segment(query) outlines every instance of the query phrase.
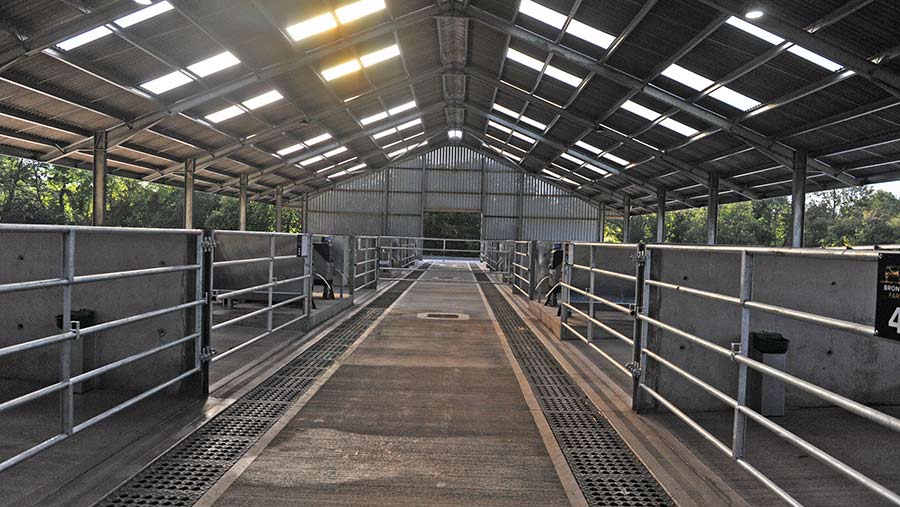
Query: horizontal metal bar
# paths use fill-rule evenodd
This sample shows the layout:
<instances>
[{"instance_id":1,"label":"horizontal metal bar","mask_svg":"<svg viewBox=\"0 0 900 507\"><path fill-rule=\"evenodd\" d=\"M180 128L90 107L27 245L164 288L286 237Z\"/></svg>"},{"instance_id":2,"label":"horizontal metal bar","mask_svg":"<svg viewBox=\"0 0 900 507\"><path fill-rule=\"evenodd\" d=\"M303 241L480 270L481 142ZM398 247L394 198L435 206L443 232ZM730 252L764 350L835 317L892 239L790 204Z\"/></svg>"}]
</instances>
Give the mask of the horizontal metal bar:
<instances>
[{"instance_id":1,"label":"horizontal metal bar","mask_svg":"<svg viewBox=\"0 0 900 507\"><path fill-rule=\"evenodd\" d=\"M512 265L513 266L525 271L530 271L530 268L527 267L523 265L513 262Z\"/></svg>"},{"instance_id":2,"label":"horizontal metal bar","mask_svg":"<svg viewBox=\"0 0 900 507\"><path fill-rule=\"evenodd\" d=\"M617 243L595 242L572 242L570 243L577 247L581 246L598 247L602 247L624 249L632 249L636 250L638 245L630 243Z\"/></svg>"},{"instance_id":3,"label":"horizontal metal bar","mask_svg":"<svg viewBox=\"0 0 900 507\"><path fill-rule=\"evenodd\" d=\"M528 279L522 276L515 272L512 272L512 275L516 278L526 283L527 284L531 283L530 282Z\"/></svg>"},{"instance_id":4,"label":"horizontal metal bar","mask_svg":"<svg viewBox=\"0 0 900 507\"><path fill-rule=\"evenodd\" d=\"M512 284L513 288L517 290L525 296L528 297L530 297L530 295L524 290L517 285L516 284Z\"/></svg>"},{"instance_id":5,"label":"horizontal metal bar","mask_svg":"<svg viewBox=\"0 0 900 507\"><path fill-rule=\"evenodd\" d=\"M752 420L798 448L811 455L821 462L829 466L846 477L856 482L896 505L900 505L900 496L896 493L822 450L800 437L744 405L736 407L740 412L746 415Z\"/></svg>"},{"instance_id":6,"label":"horizontal metal bar","mask_svg":"<svg viewBox=\"0 0 900 507\"><path fill-rule=\"evenodd\" d=\"M79 334L82 336L133 323L163 315L187 309L204 304L204 300L197 300L195 301L186 303L172 307L152 311L115 320L81 329Z\"/></svg>"},{"instance_id":7,"label":"horizontal metal bar","mask_svg":"<svg viewBox=\"0 0 900 507\"><path fill-rule=\"evenodd\" d=\"M167 266L163 267L139 269L87 275L75 276L72 283L74 284L89 283L126 278L142 276L149 276L168 273L197 270L201 269L200 264L192 265Z\"/></svg>"},{"instance_id":8,"label":"horizontal metal bar","mask_svg":"<svg viewBox=\"0 0 900 507\"><path fill-rule=\"evenodd\" d=\"M36 280L30 281L9 283L0 285L0 294L32 290L49 288L66 285L69 282L63 278L55 278L53 279Z\"/></svg>"},{"instance_id":9,"label":"horizontal metal bar","mask_svg":"<svg viewBox=\"0 0 900 507\"><path fill-rule=\"evenodd\" d=\"M181 338L172 342L138 353L81 374L71 377L70 384L76 384L100 375L109 371L145 358L168 349L195 339L199 339L200 335L198 332Z\"/></svg>"},{"instance_id":10,"label":"horizontal metal bar","mask_svg":"<svg viewBox=\"0 0 900 507\"><path fill-rule=\"evenodd\" d=\"M77 425L73 429L73 433L79 432L139 402L176 383L200 371L200 368L193 368L168 381L138 395L95 416Z\"/></svg>"},{"instance_id":11,"label":"horizontal metal bar","mask_svg":"<svg viewBox=\"0 0 900 507\"><path fill-rule=\"evenodd\" d=\"M604 298L597 296L571 285L561 281L559 285L577 293L583 295L610 307L615 310L627 314L631 314L631 310L628 308L610 301Z\"/></svg>"},{"instance_id":12,"label":"horizontal metal bar","mask_svg":"<svg viewBox=\"0 0 900 507\"><path fill-rule=\"evenodd\" d=\"M64 433L60 433L32 447L27 450L9 458L1 463L0 464L0 473L29 458L66 439L69 435Z\"/></svg>"},{"instance_id":13,"label":"horizontal metal bar","mask_svg":"<svg viewBox=\"0 0 900 507\"><path fill-rule=\"evenodd\" d=\"M283 237L294 238L301 236L309 236L309 234L286 233L282 232L256 231L246 231L224 230L218 230L214 230L214 235L224 235L247 236Z\"/></svg>"},{"instance_id":14,"label":"horizontal metal bar","mask_svg":"<svg viewBox=\"0 0 900 507\"><path fill-rule=\"evenodd\" d=\"M636 277L633 275L629 275L612 271L605 270L597 268L592 268L588 266L581 265L575 264L570 265L576 269L591 272L609 277L631 281L635 281Z\"/></svg>"},{"instance_id":15,"label":"horizontal metal bar","mask_svg":"<svg viewBox=\"0 0 900 507\"><path fill-rule=\"evenodd\" d=\"M470 281L460 280L428 279L421 278L414 280L410 280L406 278L379 278L378 281L409 281L412 283L446 283L469 284L478 284L493 285L504 284L507 282L499 281L480 282L475 280Z\"/></svg>"},{"instance_id":16,"label":"horizontal metal bar","mask_svg":"<svg viewBox=\"0 0 900 507\"><path fill-rule=\"evenodd\" d=\"M39 398L56 392L66 388L69 384L66 382L58 382L6 401L0 404L0 412L6 411Z\"/></svg>"},{"instance_id":17,"label":"horizontal metal bar","mask_svg":"<svg viewBox=\"0 0 900 507\"><path fill-rule=\"evenodd\" d=\"M735 296L729 296L717 293L668 283L649 279L646 279L645 283L652 286L658 287L701 297L708 299L724 302L737 305L741 304L740 298Z\"/></svg>"},{"instance_id":18,"label":"horizontal metal bar","mask_svg":"<svg viewBox=\"0 0 900 507\"><path fill-rule=\"evenodd\" d=\"M875 336L875 330L874 326L869 326L801 311L753 301L748 301L743 303L745 307L784 317L795 319L839 330L852 332L869 336Z\"/></svg>"},{"instance_id":19,"label":"horizontal metal bar","mask_svg":"<svg viewBox=\"0 0 900 507\"><path fill-rule=\"evenodd\" d=\"M702 338L665 323L652 318L639 312L637 315L639 319L645 321L654 326L673 333L701 346L719 354L730 358L732 354L730 350L726 348L708 341Z\"/></svg>"},{"instance_id":20,"label":"horizontal metal bar","mask_svg":"<svg viewBox=\"0 0 900 507\"><path fill-rule=\"evenodd\" d=\"M614 329L603 322L591 316L567 302L560 302L563 306L580 315L614 336L630 345L634 343L633 339Z\"/></svg>"},{"instance_id":21,"label":"horizontal metal bar","mask_svg":"<svg viewBox=\"0 0 900 507\"><path fill-rule=\"evenodd\" d=\"M203 231L198 229L175 229L153 228L112 227L94 226L70 226L35 224L0 224L0 233L7 232L41 233L56 232L67 232L74 231L78 233L91 233L95 234L102 233L136 234L147 235L169 234L178 235L196 236L201 235Z\"/></svg>"},{"instance_id":22,"label":"horizontal metal bar","mask_svg":"<svg viewBox=\"0 0 900 507\"><path fill-rule=\"evenodd\" d=\"M365 288L370 285L376 282L376 280L372 280L358 287L355 288L357 289L361 289Z\"/></svg>"},{"instance_id":23,"label":"horizontal metal bar","mask_svg":"<svg viewBox=\"0 0 900 507\"><path fill-rule=\"evenodd\" d=\"M564 322L561 322L561 325L571 332L593 349L614 366L625 374L630 377L632 376L631 372L624 366L622 365L611 356L585 337L579 333L571 326Z\"/></svg>"},{"instance_id":24,"label":"horizontal metal bar","mask_svg":"<svg viewBox=\"0 0 900 507\"><path fill-rule=\"evenodd\" d=\"M71 331L54 335L8 346L6 347L0 348L0 357L32 349L50 345L70 339L74 339L77 335L74 331Z\"/></svg>"},{"instance_id":25,"label":"horizontal metal bar","mask_svg":"<svg viewBox=\"0 0 900 507\"><path fill-rule=\"evenodd\" d=\"M272 287L304 280L311 277L311 275L308 274L300 276L276 281L251 287L231 291L216 295L216 300L220 301L231 298L237 295L240 295Z\"/></svg>"},{"instance_id":26,"label":"horizontal metal bar","mask_svg":"<svg viewBox=\"0 0 900 507\"><path fill-rule=\"evenodd\" d=\"M211 327L212 330L220 329L236 323L268 312L294 302L301 300L307 296L305 294L300 296L294 297L270 306L263 307L259 309L223 322L216 324Z\"/></svg>"},{"instance_id":27,"label":"horizontal metal bar","mask_svg":"<svg viewBox=\"0 0 900 507\"><path fill-rule=\"evenodd\" d=\"M884 251L845 250L785 248L745 247L713 246L689 245L661 244L649 244L645 247L649 250L671 250L675 251L738 254L745 252L752 255L761 255L809 258L860 260L865 261L877 260L879 253Z\"/></svg>"},{"instance_id":28,"label":"horizontal metal bar","mask_svg":"<svg viewBox=\"0 0 900 507\"><path fill-rule=\"evenodd\" d=\"M737 401L710 384L702 380L654 352L646 348L642 348L641 352L645 355L651 358L675 372L732 408L737 407Z\"/></svg>"}]
</instances>

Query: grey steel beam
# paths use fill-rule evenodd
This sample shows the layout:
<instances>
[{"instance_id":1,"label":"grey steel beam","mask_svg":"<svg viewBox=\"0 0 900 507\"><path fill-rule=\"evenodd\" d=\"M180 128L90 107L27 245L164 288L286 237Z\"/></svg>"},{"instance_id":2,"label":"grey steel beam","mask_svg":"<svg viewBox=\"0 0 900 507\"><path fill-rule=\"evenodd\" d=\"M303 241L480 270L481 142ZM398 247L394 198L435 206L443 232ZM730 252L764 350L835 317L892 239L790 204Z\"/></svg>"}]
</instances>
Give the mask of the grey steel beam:
<instances>
[{"instance_id":1,"label":"grey steel beam","mask_svg":"<svg viewBox=\"0 0 900 507\"><path fill-rule=\"evenodd\" d=\"M282 232L283 197L284 189L283 185L276 188L275 203L275 232Z\"/></svg>"},{"instance_id":2,"label":"grey steel beam","mask_svg":"<svg viewBox=\"0 0 900 507\"><path fill-rule=\"evenodd\" d=\"M807 164L808 157L802 150L798 150L795 155L793 167L792 194L792 246L798 248L803 247L805 208L806 200Z\"/></svg>"},{"instance_id":3,"label":"grey steel beam","mask_svg":"<svg viewBox=\"0 0 900 507\"><path fill-rule=\"evenodd\" d=\"M719 209L719 176L715 173L710 173L709 184L708 183L709 195L707 210L707 243L711 245L717 244L718 215Z\"/></svg>"},{"instance_id":4,"label":"grey steel beam","mask_svg":"<svg viewBox=\"0 0 900 507\"><path fill-rule=\"evenodd\" d=\"M194 188L195 159L186 159L183 164L184 179L183 206L183 225L185 229L193 229Z\"/></svg>"},{"instance_id":5,"label":"grey steel beam","mask_svg":"<svg viewBox=\"0 0 900 507\"><path fill-rule=\"evenodd\" d=\"M105 131L100 131L94 135L93 150L93 218L92 222L94 226L103 226L106 222L105 216L106 212L107 182L107 135Z\"/></svg>"},{"instance_id":6,"label":"grey steel beam","mask_svg":"<svg viewBox=\"0 0 900 507\"><path fill-rule=\"evenodd\" d=\"M656 243L664 243L666 234L666 190L664 187L660 187L657 194L657 226Z\"/></svg>"},{"instance_id":7,"label":"grey steel beam","mask_svg":"<svg viewBox=\"0 0 900 507\"><path fill-rule=\"evenodd\" d=\"M264 67L257 72L253 72L178 101L154 112L142 115L131 122L119 125L108 130L110 146L114 146L159 122L166 117L173 116L250 85L271 79L292 71L303 68L330 56L338 54L359 44L431 18L440 11L433 5L401 17L392 22L381 24L320 48L311 50L294 58ZM86 147L86 141L79 141L60 148L64 154Z\"/></svg>"},{"instance_id":8,"label":"grey steel beam","mask_svg":"<svg viewBox=\"0 0 900 507\"><path fill-rule=\"evenodd\" d=\"M835 44L829 42L803 29L782 20L772 13L767 13L764 17L747 21L776 35L836 62L854 71L861 76L878 85L900 99L900 75L889 68L878 65ZM722 0L698 0L703 4L729 15L739 17L743 17L742 3Z\"/></svg>"},{"instance_id":9,"label":"grey steel beam","mask_svg":"<svg viewBox=\"0 0 900 507\"><path fill-rule=\"evenodd\" d=\"M863 138L854 139L825 149L814 151L809 154L810 157L821 158L835 156L862 150L866 150L888 144L900 142L900 130L894 130L889 132Z\"/></svg>"},{"instance_id":10,"label":"grey steel beam","mask_svg":"<svg viewBox=\"0 0 900 507\"><path fill-rule=\"evenodd\" d=\"M598 230L597 241L601 243L605 241L606 217L606 206L603 202L598 205Z\"/></svg>"},{"instance_id":11,"label":"grey steel beam","mask_svg":"<svg viewBox=\"0 0 900 507\"><path fill-rule=\"evenodd\" d=\"M239 193L239 231L246 231L247 219L247 212L248 196L247 192L248 188L248 176L244 174L240 176Z\"/></svg>"},{"instance_id":12,"label":"grey steel beam","mask_svg":"<svg viewBox=\"0 0 900 507\"><path fill-rule=\"evenodd\" d=\"M634 77L624 72L542 37L490 13L469 5L465 8L467 14L485 25L506 33L538 48L595 73L599 76L646 95L669 106L678 109L734 136L774 161L789 168L793 162L793 149L781 143L774 142L757 132L706 109L690 103L677 96ZM858 184L856 179L818 161L809 161L814 169L825 173L850 185Z\"/></svg>"},{"instance_id":13,"label":"grey steel beam","mask_svg":"<svg viewBox=\"0 0 900 507\"><path fill-rule=\"evenodd\" d=\"M623 243L630 243L631 239L630 234L630 228L632 208L631 201L631 197L627 193L624 197L624 205L622 210L623 216L623 223L622 227L623 233Z\"/></svg>"}]
</instances>

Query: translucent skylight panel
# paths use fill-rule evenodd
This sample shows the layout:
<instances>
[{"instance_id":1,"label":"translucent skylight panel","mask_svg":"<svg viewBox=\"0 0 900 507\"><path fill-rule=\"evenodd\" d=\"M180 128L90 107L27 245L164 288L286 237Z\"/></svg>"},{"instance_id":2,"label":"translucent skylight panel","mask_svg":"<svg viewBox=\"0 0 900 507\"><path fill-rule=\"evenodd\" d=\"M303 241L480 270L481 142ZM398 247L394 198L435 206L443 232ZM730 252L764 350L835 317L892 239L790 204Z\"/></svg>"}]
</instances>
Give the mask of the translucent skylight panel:
<instances>
[{"instance_id":1,"label":"translucent skylight panel","mask_svg":"<svg viewBox=\"0 0 900 507\"><path fill-rule=\"evenodd\" d=\"M784 39L780 37L739 18L732 16L725 22L728 24L773 45L777 45L783 43Z\"/></svg>"},{"instance_id":2,"label":"translucent skylight panel","mask_svg":"<svg viewBox=\"0 0 900 507\"><path fill-rule=\"evenodd\" d=\"M519 9L519 13L523 14L545 23L557 29L562 29L566 22L567 16L563 14L543 6L531 0L522 0Z\"/></svg>"},{"instance_id":3,"label":"translucent skylight panel","mask_svg":"<svg viewBox=\"0 0 900 507\"><path fill-rule=\"evenodd\" d=\"M318 136L316 136L305 141L304 144L307 146L313 146L321 143L327 140L331 139L332 135L325 133Z\"/></svg>"},{"instance_id":4,"label":"translucent skylight panel","mask_svg":"<svg viewBox=\"0 0 900 507\"><path fill-rule=\"evenodd\" d=\"M628 99L622 106L622 110L623 109L630 112L648 120L653 121L657 119L660 115L660 114L646 107L636 103Z\"/></svg>"},{"instance_id":5,"label":"translucent skylight panel","mask_svg":"<svg viewBox=\"0 0 900 507\"><path fill-rule=\"evenodd\" d=\"M788 49L789 52L825 69L834 72L843 69L843 65L830 60L818 54L799 46L795 45Z\"/></svg>"},{"instance_id":6,"label":"translucent skylight panel","mask_svg":"<svg viewBox=\"0 0 900 507\"><path fill-rule=\"evenodd\" d=\"M512 48L508 48L507 53L508 58L523 65L539 72L544 68L544 62L523 53Z\"/></svg>"},{"instance_id":7,"label":"translucent skylight panel","mask_svg":"<svg viewBox=\"0 0 900 507\"><path fill-rule=\"evenodd\" d=\"M388 118L389 115L388 112L381 112L374 115L369 116L361 119L360 123L365 126L382 120Z\"/></svg>"},{"instance_id":8,"label":"translucent skylight panel","mask_svg":"<svg viewBox=\"0 0 900 507\"><path fill-rule=\"evenodd\" d=\"M532 144L536 143L536 140L528 136L513 130L512 135L517 138Z\"/></svg>"},{"instance_id":9,"label":"translucent skylight panel","mask_svg":"<svg viewBox=\"0 0 900 507\"><path fill-rule=\"evenodd\" d=\"M298 163L302 166L304 167L326 160L321 155L317 155L306 159Z\"/></svg>"},{"instance_id":10,"label":"translucent skylight panel","mask_svg":"<svg viewBox=\"0 0 900 507\"><path fill-rule=\"evenodd\" d=\"M411 128L422 123L421 117L410 121L402 124L396 127L396 131L400 131Z\"/></svg>"},{"instance_id":11,"label":"translucent skylight panel","mask_svg":"<svg viewBox=\"0 0 900 507\"><path fill-rule=\"evenodd\" d=\"M337 173L330 175L327 176L328 179L334 179L345 175L349 173L348 172L347 170L344 170Z\"/></svg>"},{"instance_id":12,"label":"translucent skylight panel","mask_svg":"<svg viewBox=\"0 0 900 507\"><path fill-rule=\"evenodd\" d=\"M559 179L561 176L558 174L554 172L547 169L543 169L541 172L555 179Z\"/></svg>"},{"instance_id":13,"label":"translucent skylight panel","mask_svg":"<svg viewBox=\"0 0 900 507\"><path fill-rule=\"evenodd\" d=\"M327 171L336 167L337 167L337 164L332 164L330 165L320 169L318 169L314 172L317 174ZM345 172L347 171L342 171L338 173L337 174L347 173Z\"/></svg>"},{"instance_id":14,"label":"translucent skylight panel","mask_svg":"<svg viewBox=\"0 0 900 507\"><path fill-rule=\"evenodd\" d=\"M670 118L668 118L660 122L660 125L683 135L689 137L696 135L698 132L697 130L687 125L677 121Z\"/></svg>"},{"instance_id":15,"label":"translucent skylight panel","mask_svg":"<svg viewBox=\"0 0 900 507\"><path fill-rule=\"evenodd\" d=\"M240 115L244 112L240 107L234 105L206 116L205 118L209 121L213 123L218 123Z\"/></svg>"},{"instance_id":16,"label":"translucent skylight panel","mask_svg":"<svg viewBox=\"0 0 900 507\"><path fill-rule=\"evenodd\" d=\"M346 147L341 146L339 147L334 149L327 152L323 153L323 156L327 158L331 158L347 151Z\"/></svg>"},{"instance_id":17,"label":"translucent skylight panel","mask_svg":"<svg viewBox=\"0 0 900 507\"><path fill-rule=\"evenodd\" d=\"M736 17L730 17L726 22L730 25L773 45L777 45L786 41L783 38ZM789 52L829 71L834 72L843 69L844 66L828 59L803 47L793 44L786 50Z\"/></svg>"},{"instance_id":18,"label":"translucent skylight panel","mask_svg":"<svg viewBox=\"0 0 900 507\"><path fill-rule=\"evenodd\" d=\"M456 129L452 129L448 131L448 138L452 140L457 140L462 139L463 133L461 130Z\"/></svg>"},{"instance_id":19,"label":"translucent skylight panel","mask_svg":"<svg viewBox=\"0 0 900 507\"><path fill-rule=\"evenodd\" d=\"M139 86L157 95L161 94L193 81L191 77L181 71L175 71L165 75L142 84Z\"/></svg>"},{"instance_id":20,"label":"translucent skylight panel","mask_svg":"<svg viewBox=\"0 0 900 507\"><path fill-rule=\"evenodd\" d=\"M562 153L561 156L563 158L580 166L581 165L585 163L580 159L568 153Z\"/></svg>"},{"instance_id":21,"label":"translucent skylight panel","mask_svg":"<svg viewBox=\"0 0 900 507\"><path fill-rule=\"evenodd\" d=\"M702 91L715 83L711 80L691 71L683 67L673 64L663 71L662 75L667 77L698 91ZM726 87L720 87L708 95L713 98L732 106L745 111L753 108L761 104L757 101Z\"/></svg>"},{"instance_id":22,"label":"translucent skylight panel","mask_svg":"<svg viewBox=\"0 0 900 507\"><path fill-rule=\"evenodd\" d=\"M123 17L115 20L114 23L121 28L127 28L173 9L173 6L167 1L162 1Z\"/></svg>"},{"instance_id":23,"label":"translucent skylight panel","mask_svg":"<svg viewBox=\"0 0 900 507\"><path fill-rule=\"evenodd\" d=\"M69 51L76 48L108 35L112 33L112 31L104 26L101 26L75 36L56 45L58 49L65 51Z\"/></svg>"},{"instance_id":24,"label":"translucent skylight panel","mask_svg":"<svg viewBox=\"0 0 900 507\"><path fill-rule=\"evenodd\" d=\"M505 151L504 150L503 155L515 161L516 162L521 162L522 158L522 157L516 155Z\"/></svg>"},{"instance_id":25,"label":"translucent skylight panel","mask_svg":"<svg viewBox=\"0 0 900 507\"><path fill-rule=\"evenodd\" d=\"M366 167L366 163L360 163L358 164L353 166L345 170L348 172L353 172L362 169Z\"/></svg>"},{"instance_id":26,"label":"translucent skylight panel","mask_svg":"<svg viewBox=\"0 0 900 507\"><path fill-rule=\"evenodd\" d=\"M494 103L492 107L495 110L513 118L518 120L519 113L512 110L496 103Z\"/></svg>"},{"instance_id":27,"label":"translucent skylight panel","mask_svg":"<svg viewBox=\"0 0 900 507\"><path fill-rule=\"evenodd\" d=\"M560 177L560 181L561 181L568 184L576 186L580 186L580 183L565 177Z\"/></svg>"},{"instance_id":28,"label":"translucent skylight panel","mask_svg":"<svg viewBox=\"0 0 900 507\"><path fill-rule=\"evenodd\" d=\"M578 141L574 144L577 146L598 156L602 151L601 149L582 141Z\"/></svg>"},{"instance_id":29,"label":"translucent skylight panel","mask_svg":"<svg viewBox=\"0 0 900 507\"><path fill-rule=\"evenodd\" d=\"M404 147L394 151L393 151L387 154L388 159L389 158L393 158L399 155L406 153L408 150L408 148Z\"/></svg>"},{"instance_id":30,"label":"translucent skylight panel","mask_svg":"<svg viewBox=\"0 0 900 507\"><path fill-rule=\"evenodd\" d=\"M581 86L582 78L562 70L549 64L545 71L545 75L555 78L571 86L576 87Z\"/></svg>"},{"instance_id":31,"label":"translucent skylight panel","mask_svg":"<svg viewBox=\"0 0 900 507\"><path fill-rule=\"evenodd\" d=\"M357 71L361 69L361 66L358 60L354 59L324 70L322 72L323 79L330 81Z\"/></svg>"},{"instance_id":32,"label":"translucent skylight panel","mask_svg":"<svg viewBox=\"0 0 900 507\"><path fill-rule=\"evenodd\" d=\"M537 128L541 130L546 130L547 125L543 123L524 115L521 115L520 119L522 122Z\"/></svg>"},{"instance_id":33,"label":"translucent skylight panel","mask_svg":"<svg viewBox=\"0 0 900 507\"><path fill-rule=\"evenodd\" d=\"M497 129L507 134L513 133L512 132L512 130L502 125L491 120L489 120L488 123L489 126Z\"/></svg>"},{"instance_id":34,"label":"translucent skylight panel","mask_svg":"<svg viewBox=\"0 0 900 507\"><path fill-rule=\"evenodd\" d=\"M392 134L397 133L397 131L395 128L391 128L379 132L372 135L372 139L376 140L380 139Z\"/></svg>"},{"instance_id":35,"label":"translucent skylight panel","mask_svg":"<svg viewBox=\"0 0 900 507\"><path fill-rule=\"evenodd\" d=\"M386 8L384 0L360 0L346 5L335 10L335 14L341 23L345 24L382 10Z\"/></svg>"},{"instance_id":36,"label":"translucent skylight panel","mask_svg":"<svg viewBox=\"0 0 900 507\"><path fill-rule=\"evenodd\" d=\"M294 41L299 41L337 27L337 22L331 12L326 13L295 24L287 27L286 30Z\"/></svg>"},{"instance_id":37,"label":"translucent skylight panel","mask_svg":"<svg viewBox=\"0 0 900 507\"><path fill-rule=\"evenodd\" d=\"M276 90L273 90L247 100L243 102L243 105L249 109L254 110L277 101L282 99L284 97Z\"/></svg>"},{"instance_id":38,"label":"translucent skylight panel","mask_svg":"<svg viewBox=\"0 0 900 507\"><path fill-rule=\"evenodd\" d=\"M301 150L305 148L303 145L298 143L287 147L277 151L276 153L280 156L284 156Z\"/></svg>"},{"instance_id":39,"label":"translucent skylight panel","mask_svg":"<svg viewBox=\"0 0 900 507\"><path fill-rule=\"evenodd\" d=\"M598 46L606 50L614 41L615 37L602 31L592 27L575 19L572 19L566 29L566 33Z\"/></svg>"},{"instance_id":40,"label":"translucent skylight panel","mask_svg":"<svg viewBox=\"0 0 900 507\"><path fill-rule=\"evenodd\" d=\"M359 59L364 67L368 67L395 57L399 56L400 52L398 45L394 44L385 48L364 55Z\"/></svg>"},{"instance_id":41,"label":"translucent skylight panel","mask_svg":"<svg viewBox=\"0 0 900 507\"><path fill-rule=\"evenodd\" d=\"M202 78L239 64L240 60L231 53L227 51L203 60L187 67L189 71Z\"/></svg>"},{"instance_id":42,"label":"translucent skylight panel","mask_svg":"<svg viewBox=\"0 0 900 507\"><path fill-rule=\"evenodd\" d=\"M388 110L388 115L393 116L409 110L413 109L417 106L415 101L410 101L395 107Z\"/></svg>"},{"instance_id":43,"label":"translucent skylight panel","mask_svg":"<svg viewBox=\"0 0 900 507\"><path fill-rule=\"evenodd\" d=\"M626 166L631 165L629 161L617 156L610 153L606 153L602 155L602 158L609 160L617 164L622 166Z\"/></svg>"},{"instance_id":44,"label":"translucent skylight panel","mask_svg":"<svg viewBox=\"0 0 900 507\"><path fill-rule=\"evenodd\" d=\"M602 169L592 164L585 164L583 167L591 171L601 175L609 175L608 171Z\"/></svg>"}]
</instances>

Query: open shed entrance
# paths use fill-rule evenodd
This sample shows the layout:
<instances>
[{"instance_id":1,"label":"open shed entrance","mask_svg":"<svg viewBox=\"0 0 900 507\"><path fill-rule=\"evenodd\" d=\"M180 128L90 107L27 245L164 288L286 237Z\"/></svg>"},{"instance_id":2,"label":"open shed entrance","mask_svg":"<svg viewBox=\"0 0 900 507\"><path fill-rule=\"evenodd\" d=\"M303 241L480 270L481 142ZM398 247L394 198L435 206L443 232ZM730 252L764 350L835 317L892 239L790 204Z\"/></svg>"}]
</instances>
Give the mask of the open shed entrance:
<instances>
[{"instance_id":1,"label":"open shed entrance","mask_svg":"<svg viewBox=\"0 0 900 507\"><path fill-rule=\"evenodd\" d=\"M478 258L479 254L481 234L481 212L451 211L426 211L424 215L424 238L447 238L447 241L434 239L424 241L424 256L431 258Z\"/></svg>"}]
</instances>

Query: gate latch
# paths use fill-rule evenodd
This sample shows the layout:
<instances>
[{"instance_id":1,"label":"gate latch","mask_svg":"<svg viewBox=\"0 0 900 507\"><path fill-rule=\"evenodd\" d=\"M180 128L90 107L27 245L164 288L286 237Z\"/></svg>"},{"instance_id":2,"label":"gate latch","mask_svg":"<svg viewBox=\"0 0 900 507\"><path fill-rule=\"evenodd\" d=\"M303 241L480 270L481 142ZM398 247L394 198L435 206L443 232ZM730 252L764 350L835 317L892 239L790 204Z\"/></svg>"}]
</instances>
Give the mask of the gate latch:
<instances>
[{"instance_id":1,"label":"gate latch","mask_svg":"<svg viewBox=\"0 0 900 507\"><path fill-rule=\"evenodd\" d=\"M205 363L209 363L214 355L217 353L216 349L208 346L202 348L200 354L200 358L201 362Z\"/></svg>"},{"instance_id":2,"label":"gate latch","mask_svg":"<svg viewBox=\"0 0 900 507\"><path fill-rule=\"evenodd\" d=\"M625 365L625 367L631 374L635 379L641 376L642 371L638 363L630 362Z\"/></svg>"}]
</instances>

